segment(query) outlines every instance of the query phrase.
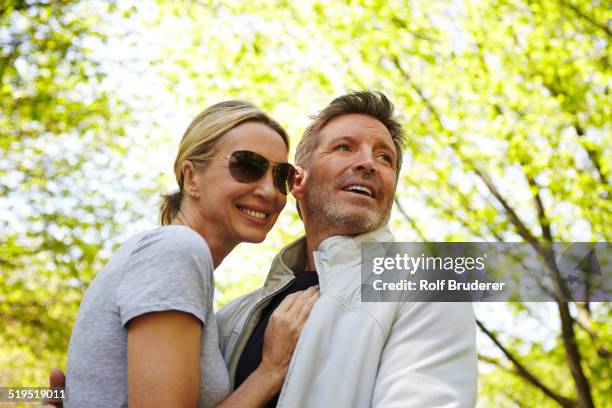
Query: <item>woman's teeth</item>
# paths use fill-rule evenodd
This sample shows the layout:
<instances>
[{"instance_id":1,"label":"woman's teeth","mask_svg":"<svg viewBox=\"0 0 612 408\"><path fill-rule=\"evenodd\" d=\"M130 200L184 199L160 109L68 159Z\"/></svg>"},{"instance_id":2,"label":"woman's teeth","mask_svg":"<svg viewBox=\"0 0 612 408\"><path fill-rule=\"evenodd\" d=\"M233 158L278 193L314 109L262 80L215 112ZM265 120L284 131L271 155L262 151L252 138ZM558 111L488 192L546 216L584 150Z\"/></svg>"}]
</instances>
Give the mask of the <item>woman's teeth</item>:
<instances>
[{"instance_id":1,"label":"woman's teeth","mask_svg":"<svg viewBox=\"0 0 612 408\"><path fill-rule=\"evenodd\" d=\"M267 216L265 213L249 209L245 208L239 207L240 210L246 214L255 218L261 219L265 219Z\"/></svg>"}]
</instances>

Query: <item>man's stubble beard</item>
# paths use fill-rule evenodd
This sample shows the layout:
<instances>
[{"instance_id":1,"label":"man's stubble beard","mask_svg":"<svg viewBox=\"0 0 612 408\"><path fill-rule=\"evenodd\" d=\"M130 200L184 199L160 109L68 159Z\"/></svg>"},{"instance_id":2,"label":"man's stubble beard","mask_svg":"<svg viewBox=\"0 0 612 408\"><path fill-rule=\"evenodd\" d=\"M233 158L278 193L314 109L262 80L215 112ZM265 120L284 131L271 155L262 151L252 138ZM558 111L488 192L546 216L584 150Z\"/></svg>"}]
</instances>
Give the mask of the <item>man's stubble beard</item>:
<instances>
[{"instance_id":1,"label":"man's stubble beard","mask_svg":"<svg viewBox=\"0 0 612 408\"><path fill-rule=\"evenodd\" d=\"M311 223L315 219L317 225L341 229L338 234L347 235L355 235L368 232L373 231L387 224L390 216L391 202L383 212L379 213L372 209L363 209L360 211L349 212L346 206L338 199L334 195L333 187L326 188L322 183L312 182L308 181L305 198L305 202Z\"/></svg>"}]
</instances>

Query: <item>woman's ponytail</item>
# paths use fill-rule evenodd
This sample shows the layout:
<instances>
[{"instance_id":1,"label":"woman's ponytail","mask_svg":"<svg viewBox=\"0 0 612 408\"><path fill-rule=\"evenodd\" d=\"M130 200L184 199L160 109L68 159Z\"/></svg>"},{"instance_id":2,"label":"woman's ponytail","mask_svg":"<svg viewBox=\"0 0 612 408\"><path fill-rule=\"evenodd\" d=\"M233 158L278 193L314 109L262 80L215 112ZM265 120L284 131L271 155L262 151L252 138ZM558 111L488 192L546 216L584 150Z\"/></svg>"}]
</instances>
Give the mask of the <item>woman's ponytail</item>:
<instances>
[{"instance_id":1,"label":"woman's ponytail","mask_svg":"<svg viewBox=\"0 0 612 408\"><path fill-rule=\"evenodd\" d=\"M160 209L160 221L162 226L171 224L178 213L179 212L182 195L181 191L179 191L169 194L162 194Z\"/></svg>"}]
</instances>

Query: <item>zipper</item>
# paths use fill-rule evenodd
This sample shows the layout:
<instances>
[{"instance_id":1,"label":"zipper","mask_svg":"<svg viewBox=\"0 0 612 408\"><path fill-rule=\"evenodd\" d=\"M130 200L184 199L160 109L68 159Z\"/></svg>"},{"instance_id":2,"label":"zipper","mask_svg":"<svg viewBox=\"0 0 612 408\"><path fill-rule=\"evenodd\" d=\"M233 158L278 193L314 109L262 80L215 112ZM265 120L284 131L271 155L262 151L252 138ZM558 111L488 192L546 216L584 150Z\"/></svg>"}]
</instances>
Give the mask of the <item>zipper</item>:
<instances>
[{"instance_id":1,"label":"zipper","mask_svg":"<svg viewBox=\"0 0 612 408\"><path fill-rule=\"evenodd\" d=\"M233 388L234 384L235 370L237 367L237 362L233 362L237 352L238 346L241 342L245 334L247 326L248 326L253 315L260 307L265 301L271 298L285 289L295 280L295 276L290 280L284 286L260 299L251 310L248 315L246 320L245 325L238 338L236 342L233 350L229 360L229 370L232 374L230 380Z\"/></svg>"}]
</instances>

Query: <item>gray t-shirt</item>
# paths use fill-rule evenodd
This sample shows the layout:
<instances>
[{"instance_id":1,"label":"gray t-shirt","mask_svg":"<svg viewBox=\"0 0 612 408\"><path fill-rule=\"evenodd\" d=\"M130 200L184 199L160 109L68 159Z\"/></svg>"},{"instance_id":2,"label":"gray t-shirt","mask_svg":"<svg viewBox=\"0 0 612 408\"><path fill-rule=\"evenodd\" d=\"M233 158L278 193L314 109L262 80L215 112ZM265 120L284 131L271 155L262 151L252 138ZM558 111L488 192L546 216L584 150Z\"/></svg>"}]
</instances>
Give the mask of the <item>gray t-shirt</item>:
<instances>
[{"instance_id":1,"label":"gray t-shirt","mask_svg":"<svg viewBox=\"0 0 612 408\"><path fill-rule=\"evenodd\" d=\"M127 407L127 324L131 319L149 312L176 310L192 314L203 323L203 333L200 352L201 378L199 407L213 407L228 395L230 388L228 373L219 347L218 332L213 307L213 264L209 249L202 237L190 228L174 225L162 227L134 236L117 251L107 266L95 277L83 298L73 330L68 354L67 379L68 398L64 407Z\"/></svg>"}]
</instances>

